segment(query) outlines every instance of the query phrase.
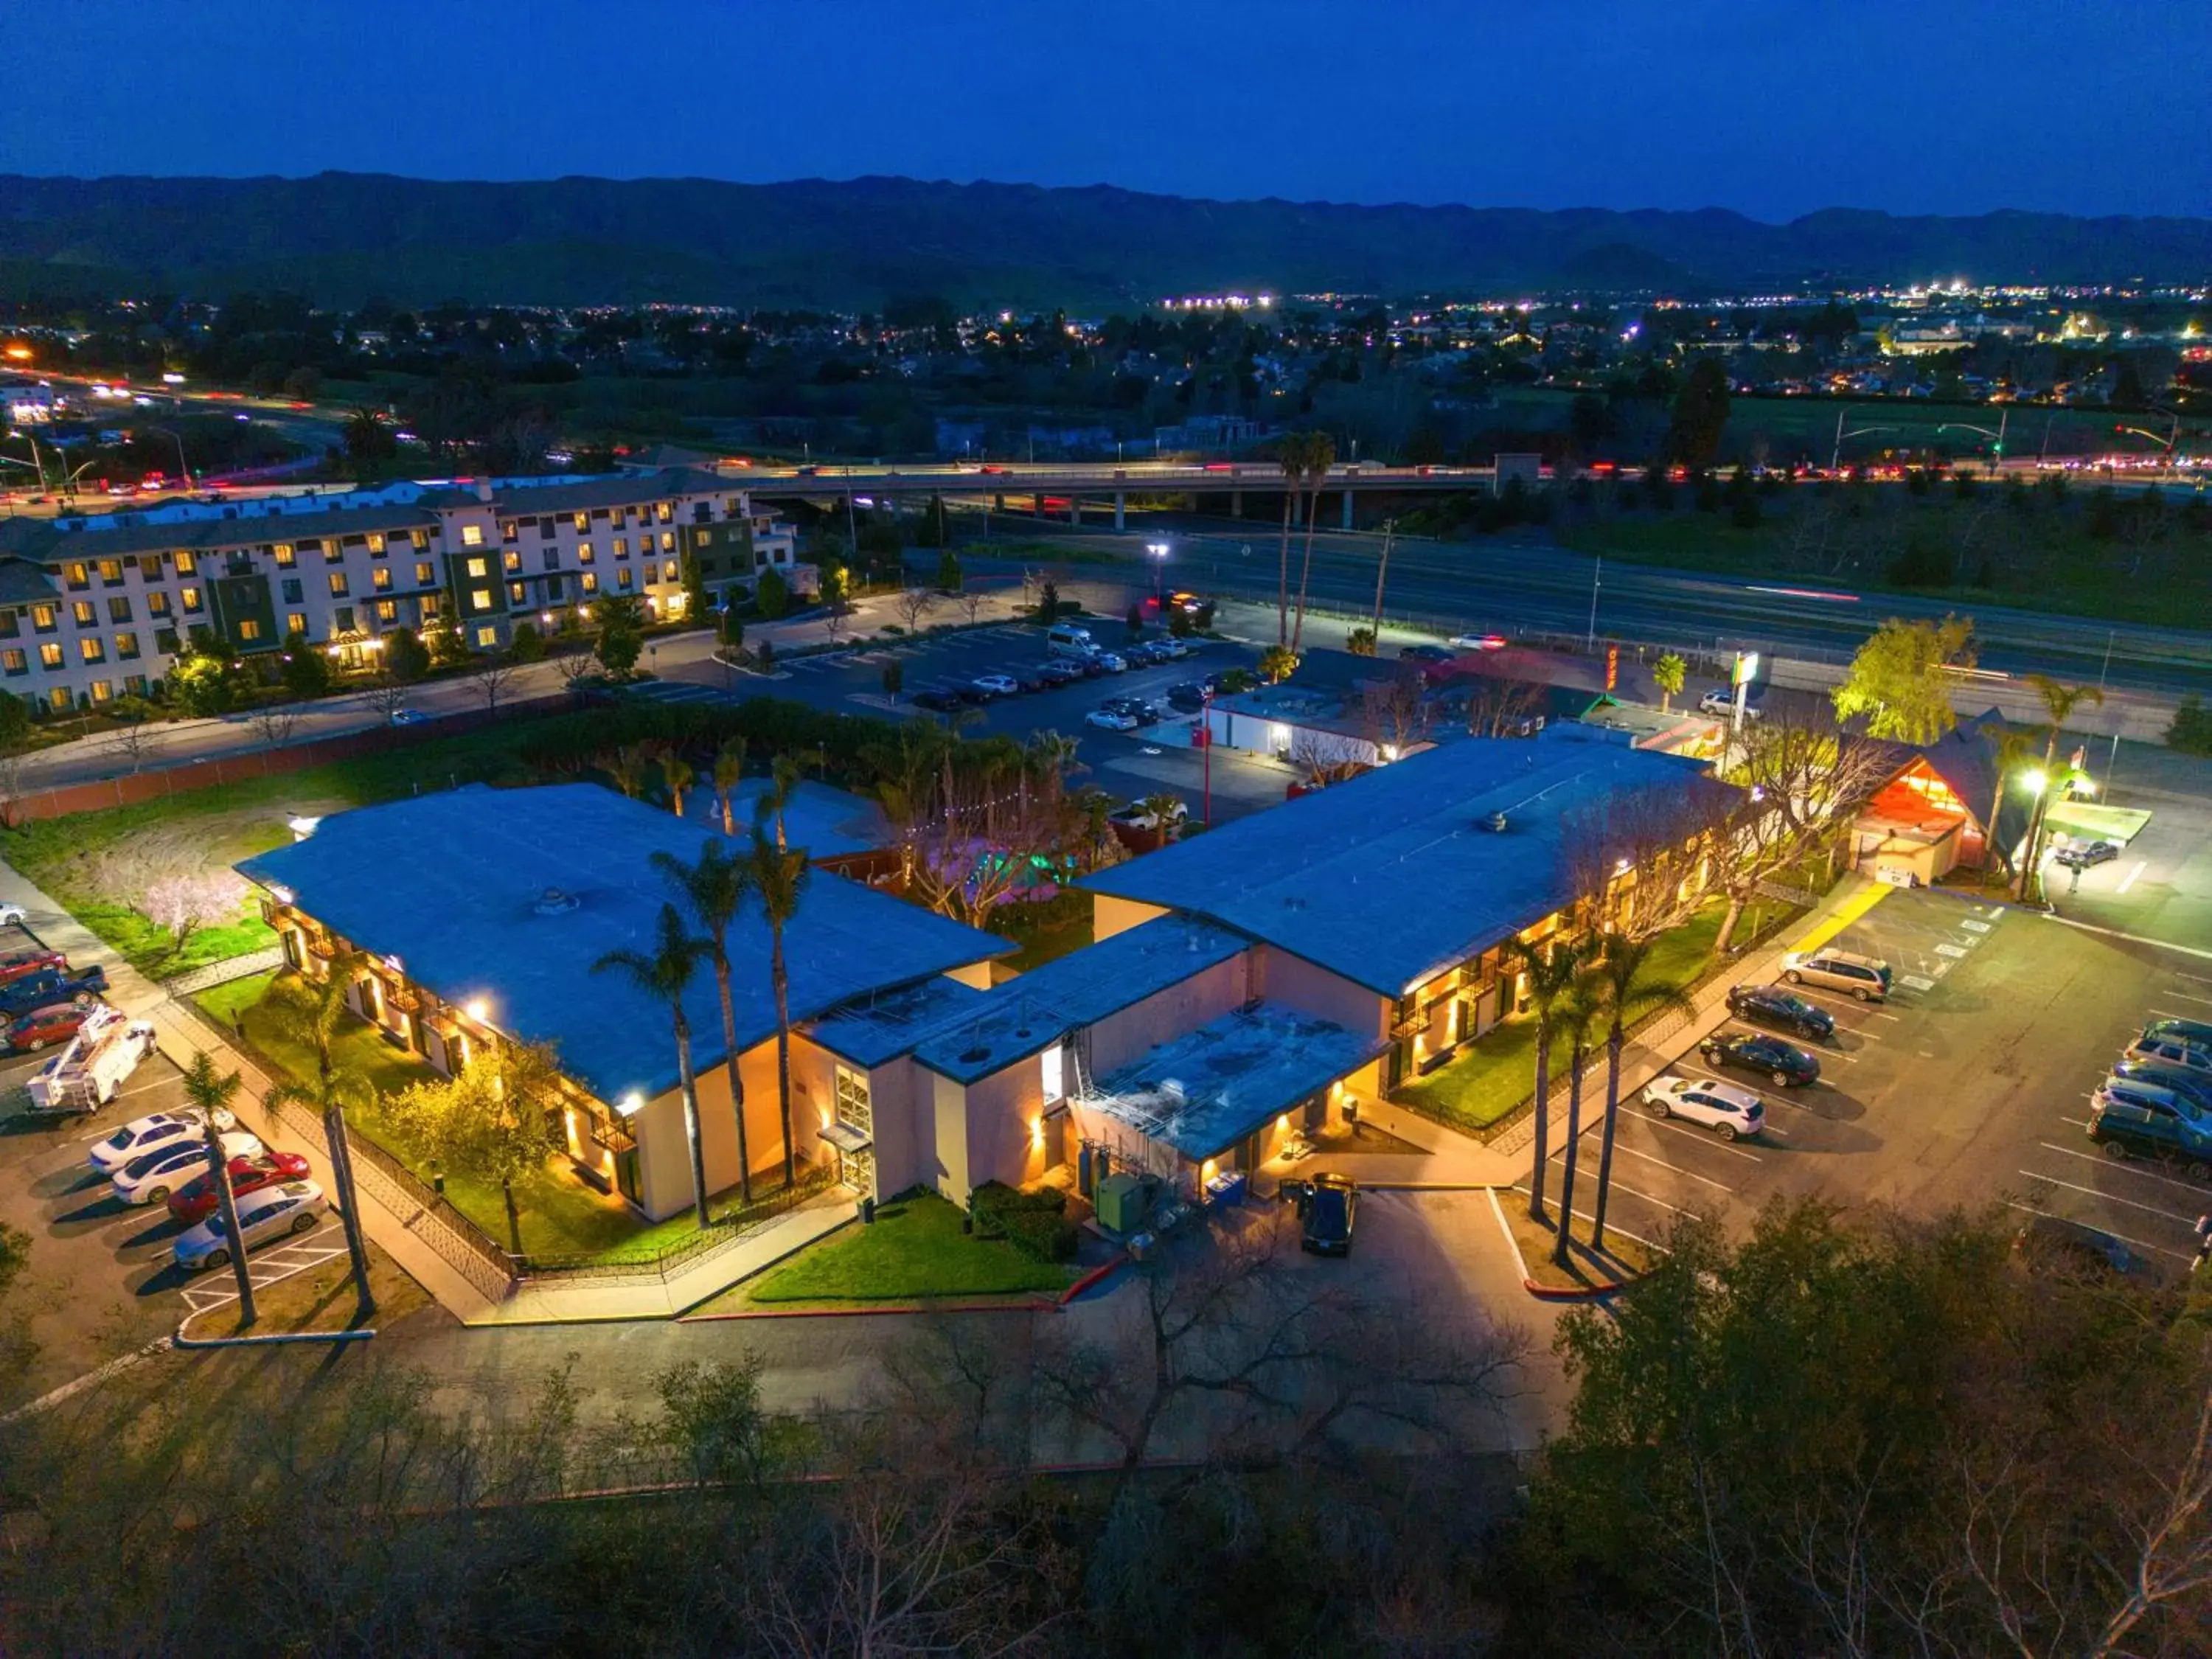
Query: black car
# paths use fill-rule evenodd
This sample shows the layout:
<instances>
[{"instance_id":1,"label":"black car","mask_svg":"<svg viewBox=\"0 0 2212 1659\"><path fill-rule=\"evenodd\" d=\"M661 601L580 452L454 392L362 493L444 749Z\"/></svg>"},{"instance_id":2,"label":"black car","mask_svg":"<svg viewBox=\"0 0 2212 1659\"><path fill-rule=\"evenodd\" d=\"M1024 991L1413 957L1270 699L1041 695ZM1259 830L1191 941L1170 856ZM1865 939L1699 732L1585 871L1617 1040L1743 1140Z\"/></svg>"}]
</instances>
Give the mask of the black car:
<instances>
[{"instance_id":1,"label":"black car","mask_svg":"<svg viewBox=\"0 0 2212 1659\"><path fill-rule=\"evenodd\" d=\"M108 988L103 968L95 963L80 973L65 973L49 968L24 976L0 987L0 1016L12 1017L51 1005L100 994Z\"/></svg>"},{"instance_id":2,"label":"black car","mask_svg":"<svg viewBox=\"0 0 2212 1659\"><path fill-rule=\"evenodd\" d=\"M1805 998L1777 985L1740 984L1730 988L1726 1000L1729 1013L1737 1018L1824 1042L1833 1039L1835 1020L1828 1012Z\"/></svg>"},{"instance_id":3,"label":"black car","mask_svg":"<svg viewBox=\"0 0 2212 1659\"><path fill-rule=\"evenodd\" d=\"M1064 685L1084 678L1084 671L1078 664L1065 659L1054 659L1042 665L1037 671L1039 678L1050 685Z\"/></svg>"},{"instance_id":4,"label":"black car","mask_svg":"<svg viewBox=\"0 0 2212 1659\"><path fill-rule=\"evenodd\" d=\"M1172 708L1187 713L1197 713L1203 708L1208 695L1208 688L1200 682L1183 682L1170 687L1165 695L1166 701Z\"/></svg>"},{"instance_id":5,"label":"black car","mask_svg":"<svg viewBox=\"0 0 2212 1659\"><path fill-rule=\"evenodd\" d=\"M1443 646L1426 644L1412 644L1401 647L1398 653L1400 659L1419 662L1447 662L1454 660L1456 653Z\"/></svg>"},{"instance_id":6,"label":"black car","mask_svg":"<svg viewBox=\"0 0 2212 1659\"><path fill-rule=\"evenodd\" d=\"M1352 1177L1324 1172L1313 1177L1301 1205L1301 1248L1310 1253L1348 1256L1352 1243L1358 1204L1358 1189Z\"/></svg>"},{"instance_id":7,"label":"black car","mask_svg":"<svg viewBox=\"0 0 2212 1659\"><path fill-rule=\"evenodd\" d=\"M2095 1228L2054 1216L2037 1214L2018 1231L2014 1242L2014 1253L2033 1270L2056 1272L2071 1277L2087 1273L2147 1279L2155 1276L2148 1261L2115 1236Z\"/></svg>"},{"instance_id":8,"label":"black car","mask_svg":"<svg viewBox=\"0 0 2212 1659\"><path fill-rule=\"evenodd\" d=\"M954 693L936 690L926 690L916 693L910 698L914 707L940 712L953 712L964 706L964 700Z\"/></svg>"},{"instance_id":9,"label":"black car","mask_svg":"<svg viewBox=\"0 0 2212 1659\"><path fill-rule=\"evenodd\" d=\"M1701 1052L1707 1064L1717 1070L1732 1068L1764 1074L1776 1087L1804 1086L1817 1081L1821 1073L1817 1057L1777 1036L1739 1031L1714 1033L1701 1043Z\"/></svg>"},{"instance_id":10,"label":"black car","mask_svg":"<svg viewBox=\"0 0 2212 1659\"><path fill-rule=\"evenodd\" d=\"M2077 871L2085 869L2118 859L2123 849L2119 844L2109 841L2099 840L2088 842L2068 846L2054 854L2054 861L2062 867Z\"/></svg>"},{"instance_id":11,"label":"black car","mask_svg":"<svg viewBox=\"0 0 2212 1659\"><path fill-rule=\"evenodd\" d=\"M1042 691L1055 683L1050 679L1041 671L1018 672L1010 676L1014 678L1020 691L1024 694L1032 694Z\"/></svg>"}]
</instances>

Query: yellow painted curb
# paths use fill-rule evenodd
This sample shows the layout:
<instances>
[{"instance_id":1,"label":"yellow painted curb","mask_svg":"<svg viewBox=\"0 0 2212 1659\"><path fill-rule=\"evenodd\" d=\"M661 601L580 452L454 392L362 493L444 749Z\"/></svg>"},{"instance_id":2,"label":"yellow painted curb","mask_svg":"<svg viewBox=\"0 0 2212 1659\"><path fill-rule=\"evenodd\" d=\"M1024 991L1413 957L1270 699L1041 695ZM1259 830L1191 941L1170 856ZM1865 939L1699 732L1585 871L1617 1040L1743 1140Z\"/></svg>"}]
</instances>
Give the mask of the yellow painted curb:
<instances>
[{"instance_id":1,"label":"yellow painted curb","mask_svg":"<svg viewBox=\"0 0 2212 1659\"><path fill-rule=\"evenodd\" d=\"M1790 947L1796 951L1814 951L1832 940L1896 890L1886 884L1875 883L1844 902L1836 912L1814 925Z\"/></svg>"}]
</instances>

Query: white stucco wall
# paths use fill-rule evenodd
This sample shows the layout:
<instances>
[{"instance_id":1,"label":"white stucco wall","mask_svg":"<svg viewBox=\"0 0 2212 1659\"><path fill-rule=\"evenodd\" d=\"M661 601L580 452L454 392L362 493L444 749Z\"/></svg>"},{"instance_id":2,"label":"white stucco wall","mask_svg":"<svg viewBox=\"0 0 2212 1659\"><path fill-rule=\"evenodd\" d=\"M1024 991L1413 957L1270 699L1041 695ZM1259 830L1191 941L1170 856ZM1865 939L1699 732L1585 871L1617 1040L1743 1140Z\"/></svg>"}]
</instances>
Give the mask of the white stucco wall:
<instances>
[{"instance_id":1,"label":"white stucco wall","mask_svg":"<svg viewBox=\"0 0 2212 1659\"><path fill-rule=\"evenodd\" d=\"M1255 948L1258 960L1255 994L1329 1020L1358 1034L1380 1038L1387 1035L1391 1008L1389 1001L1371 990L1279 949L1263 946Z\"/></svg>"}]
</instances>

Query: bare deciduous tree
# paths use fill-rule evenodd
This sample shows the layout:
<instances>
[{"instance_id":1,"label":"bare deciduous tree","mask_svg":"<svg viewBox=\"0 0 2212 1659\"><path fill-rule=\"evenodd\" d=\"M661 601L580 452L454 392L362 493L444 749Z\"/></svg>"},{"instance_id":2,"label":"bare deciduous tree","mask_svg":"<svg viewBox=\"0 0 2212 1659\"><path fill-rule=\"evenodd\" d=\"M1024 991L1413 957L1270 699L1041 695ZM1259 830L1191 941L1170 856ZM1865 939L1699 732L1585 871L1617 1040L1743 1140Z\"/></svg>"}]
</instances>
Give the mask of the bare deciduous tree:
<instances>
[{"instance_id":1,"label":"bare deciduous tree","mask_svg":"<svg viewBox=\"0 0 2212 1659\"><path fill-rule=\"evenodd\" d=\"M262 744L269 747L283 747L289 742L297 727L302 711L297 703L275 703L257 708L251 715L252 724Z\"/></svg>"},{"instance_id":2,"label":"bare deciduous tree","mask_svg":"<svg viewBox=\"0 0 2212 1659\"><path fill-rule=\"evenodd\" d=\"M518 671L518 665L507 653L502 651L483 656L476 659L464 676L483 700L487 713L495 712Z\"/></svg>"},{"instance_id":3,"label":"bare deciduous tree","mask_svg":"<svg viewBox=\"0 0 2212 1659\"><path fill-rule=\"evenodd\" d=\"M923 619L934 609L939 596L933 589L921 586L909 586L902 590L894 602L894 608L909 631L918 630Z\"/></svg>"}]
</instances>

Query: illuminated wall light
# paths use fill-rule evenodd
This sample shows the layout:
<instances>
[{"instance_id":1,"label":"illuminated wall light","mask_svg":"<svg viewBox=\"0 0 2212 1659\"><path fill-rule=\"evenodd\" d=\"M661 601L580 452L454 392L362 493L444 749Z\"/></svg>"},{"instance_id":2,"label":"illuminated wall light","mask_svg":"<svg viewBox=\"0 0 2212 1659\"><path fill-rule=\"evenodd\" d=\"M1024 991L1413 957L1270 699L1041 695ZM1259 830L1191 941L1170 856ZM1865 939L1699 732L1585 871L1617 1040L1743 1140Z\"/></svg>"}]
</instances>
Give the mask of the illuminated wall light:
<instances>
[{"instance_id":1,"label":"illuminated wall light","mask_svg":"<svg viewBox=\"0 0 2212 1659\"><path fill-rule=\"evenodd\" d=\"M643 1109L645 1102L641 1093L633 1091L616 1103L615 1110L623 1117L633 1117Z\"/></svg>"},{"instance_id":2,"label":"illuminated wall light","mask_svg":"<svg viewBox=\"0 0 2212 1659\"><path fill-rule=\"evenodd\" d=\"M1042 1116L1030 1120L1030 1136L1032 1147L1040 1152L1043 1150L1045 1144L1045 1129Z\"/></svg>"},{"instance_id":3,"label":"illuminated wall light","mask_svg":"<svg viewBox=\"0 0 2212 1659\"><path fill-rule=\"evenodd\" d=\"M483 1023L488 1017L489 1005L486 999L479 997L470 999L464 1006L464 1012L471 1018Z\"/></svg>"}]
</instances>

